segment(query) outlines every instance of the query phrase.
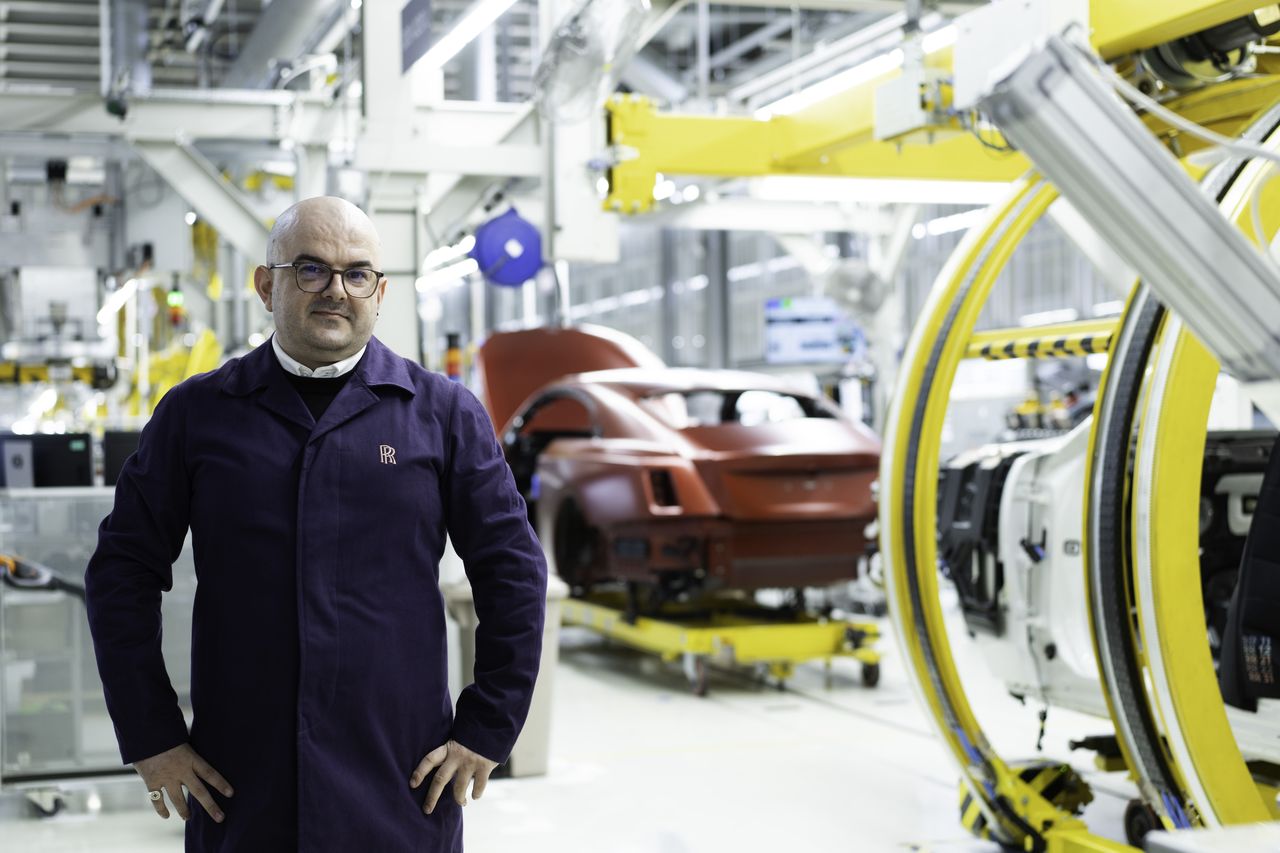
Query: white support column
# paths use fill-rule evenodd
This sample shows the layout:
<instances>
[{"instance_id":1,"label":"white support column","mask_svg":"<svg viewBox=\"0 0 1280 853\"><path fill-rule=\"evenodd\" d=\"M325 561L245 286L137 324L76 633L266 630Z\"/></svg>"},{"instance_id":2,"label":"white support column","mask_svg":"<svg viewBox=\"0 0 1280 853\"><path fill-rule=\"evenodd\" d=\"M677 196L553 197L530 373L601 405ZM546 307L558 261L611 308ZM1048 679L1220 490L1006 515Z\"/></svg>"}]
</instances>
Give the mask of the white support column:
<instances>
[{"instance_id":1,"label":"white support column","mask_svg":"<svg viewBox=\"0 0 1280 853\"><path fill-rule=\"evenodd\" d=\"M905 345L908 333L908 325L904 315L903 288L898 278L911 238L911 230L919 218L920 208L914 204L898 205L889 228L889 232L883 241L873 239L870 269L886 284L888 291L881 306L877 309L864 330L869 342L869 353L876 370L876 380L872 389L873 429L883 430L890 400L893 393L899 361L898 354Z\"/></svg>"},{"instance_id":2,"label":"white support column","mask_svg":"<svg viewBox=\"0 0 1280 853\"><path fill-rule=\"evenodd\" d=\"M328 154L327 147L320 145L301 145L294 151L298 169L294 185L295 200L299 200L327 194L328 184Z\"/></svg>"},{"instance_id":3,"label":"white support column","mask_svg":"<svg viewBox=\"0 0 1280 853\"><path fill-rule=\"evenodd\" d=\"M381 1L362 4L363 92L365 125L364 132L378 137L392 138L402 132L405 114L413 109L409 79L401 72L401 49L400 10L404 3Z\"/></svg>"},{"instance_id":4,"label":"white support column","mask_svg":"<svg viewBox=\"0 0 1280 853\"><path fill-rule=\"evenodd\" d=\"M416 278L419 250L416 225L417 215L414 209L384 209L371 206L371 216L382 243L382 268L388 278L389 282L376 327L376 333L379 339L397 354L416 361L420 358L420 345L417 299L414 283Z\"/></svg>"}]
</instances>

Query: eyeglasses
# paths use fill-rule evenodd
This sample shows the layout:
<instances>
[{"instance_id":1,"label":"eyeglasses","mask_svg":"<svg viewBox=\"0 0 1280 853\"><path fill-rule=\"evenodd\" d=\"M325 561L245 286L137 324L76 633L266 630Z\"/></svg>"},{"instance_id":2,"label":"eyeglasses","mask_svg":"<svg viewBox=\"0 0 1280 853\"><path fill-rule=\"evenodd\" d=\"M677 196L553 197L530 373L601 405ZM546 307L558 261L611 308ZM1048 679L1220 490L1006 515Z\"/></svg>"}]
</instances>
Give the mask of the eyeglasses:
<instances>
[{"instance_id":1,"label":"eyeglasses","mask_svg":"<svg viewBox=\"0 0 1280 853\"><path fill-rule=\"evenodd\" d=\"M294 261L296 262L270 265L269 270L292 268L295 273L295 283L302 292L319 293L327 289L335 273L340 273L344 289L349 296L357 298L366 298L372 295L383 276L383 272L367 268L337 269L323 263L308 261Z\"/></svg>"}]
</instances>

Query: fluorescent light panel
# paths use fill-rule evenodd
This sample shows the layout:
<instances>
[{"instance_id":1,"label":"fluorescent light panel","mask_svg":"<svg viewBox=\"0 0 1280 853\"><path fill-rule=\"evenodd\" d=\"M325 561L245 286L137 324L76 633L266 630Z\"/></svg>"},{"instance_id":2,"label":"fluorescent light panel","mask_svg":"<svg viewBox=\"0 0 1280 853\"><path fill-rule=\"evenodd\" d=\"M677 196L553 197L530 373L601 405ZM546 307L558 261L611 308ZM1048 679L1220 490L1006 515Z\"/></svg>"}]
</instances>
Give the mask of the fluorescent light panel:
<instances>
[{"instance_id":1,"label":"fluorescent light panel","mask_svg":"<svg viewBox=\"0 0 1280 853\"><path fill-rule=\"evenodd\" d=\"M900 48L876 57L838 73L800 91L766 105L755 112L755 117L766 120L774 115L785 115L797 112L841 92L885 74L900 67L905 56Z\"/></svg>"},{"instance_id":2,"label":"fluorescent light panel","mask_svg":"<svg viewBox=\"0 0 1280 853\"><path fill-rule=\"evenodd\" d=\"M426 69L440 69L481 33L490 26L503 14L514 5L515 0L478 0L464 14L452 29L431 46L414 66Z\"/></svg>"},{"instance_id":3,"label":"fluorescent light panel","mask_svg":"<svg viewBox=\"0 0 1280 853\"><path fill-rule=\"evenodd\" d=\"M421 294L438 293L448 290L464 281L466 277L475 273L479 270L478 262L473 258L466 259L422 276L415 280L415 289Z\"/></svg>"},{"instance_id":4,"label":"fluorescent light panel","mask_svg":"<svg viewBox=\"0 0 1280 853\"><path fill-rule=\"evenodd\" d=\"M808 202L914 203L929 204L988 205L1007 197L1010 185L1001 182L961 181L793 176L768 176L746 180L749 197L767 201Z\"/></svg>"},{"instance_id":5,"label":"fluorescent light panel","mask_svg":"<svg viewBox=\"0 0 1280 853\"><path fill-rule=\"evenodd\" d=\"M843 91L881 76L901 67L905 55L901 48L895 48L887 53L879 55L818 82L797 92L765 105L755 111L755 118L767 119L773 115L786 115L796 112ZM953 24L923 36L921 44L925 53L930 54L955 44L958 32Z\"/></svg>"}]
</instances>

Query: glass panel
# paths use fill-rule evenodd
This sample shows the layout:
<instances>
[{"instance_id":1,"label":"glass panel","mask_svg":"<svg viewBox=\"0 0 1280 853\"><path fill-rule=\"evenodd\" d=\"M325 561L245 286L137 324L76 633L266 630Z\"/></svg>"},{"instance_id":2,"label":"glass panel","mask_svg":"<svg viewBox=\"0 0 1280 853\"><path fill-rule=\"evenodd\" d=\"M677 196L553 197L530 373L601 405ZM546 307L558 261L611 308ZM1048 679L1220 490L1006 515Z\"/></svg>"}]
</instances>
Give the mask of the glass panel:
<instances>
[{"instance_id":1,"label":"glass panel","mask_svg":"<svg viewBox=\"0 0 1280 853\"><path fill-rule=\"evenodd\" d=\"M0 584L0 778L9 783L34 774L52 774L66 778L121 769L121 762L98 676L83 601L61 591L18 590ZM87 563L96 545L98 524L111 510L115 493L109 488L0 490L0 552L47 566L74 583L82 583ZM195 579L189 539L174 567L174 589L163 597L164 651L170 677L189 720L190 631Z\"/></svg>"}]
</instances>

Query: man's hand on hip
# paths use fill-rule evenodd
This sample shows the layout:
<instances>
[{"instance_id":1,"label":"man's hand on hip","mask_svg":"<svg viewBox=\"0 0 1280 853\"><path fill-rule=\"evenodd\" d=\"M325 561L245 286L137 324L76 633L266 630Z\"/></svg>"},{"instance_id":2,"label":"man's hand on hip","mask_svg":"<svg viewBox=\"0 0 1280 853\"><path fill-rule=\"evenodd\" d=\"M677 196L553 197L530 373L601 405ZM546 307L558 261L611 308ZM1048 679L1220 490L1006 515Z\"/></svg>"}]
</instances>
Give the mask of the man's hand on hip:
<instances>
[{"instance_id":1,"label":"man's hand on hip","mask_svg":"<svg viewBox=\"0 0 1280 853\"><path fill-rule=\"evenodd\" d=\"M190 792L216 822L223 822L224 815L205 786L206 782L227 798L233 795L233 788L217 771L199 756L189 744L183 744L133 764L141 776L152 798L153 805L160 816L166 819L170 816L164 800L166 794L180 817L185 821L190 819L191 815L182 788ZM158 798L154 792L161 792Z\"/></svg>"},{"instance_id":2,"label":"man's hand on hip","mask_svg":"<svg viewBox=\"0 0 1280 853\"><path fill-rule=\"evenodd\" d=\"M428 790L423 810L428 814L432 813L444 789L452 778L454 800L461 806L465 806L467 786L474 781L471 794L476 800L481 797L491 773L497 764L451 739L446 744L428 753L418 765L410 779L411 787L417 789L434 768L435 773Z\"/></svg>"}]
</instances>

